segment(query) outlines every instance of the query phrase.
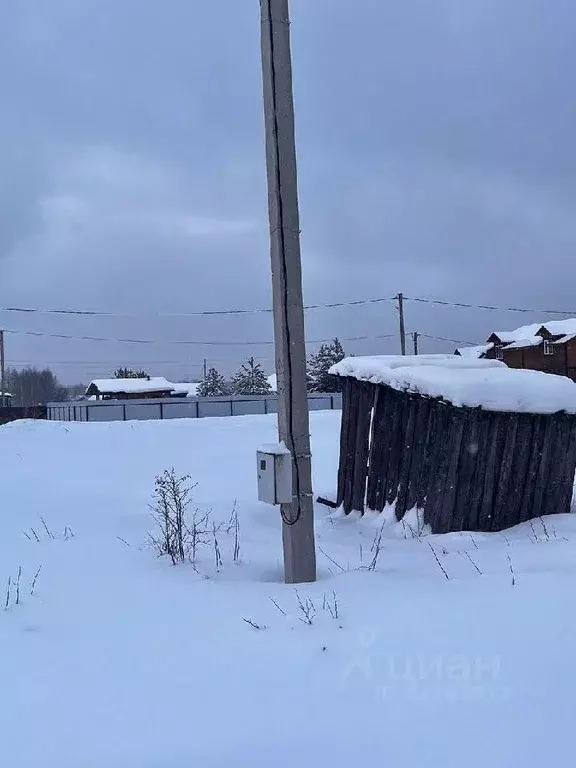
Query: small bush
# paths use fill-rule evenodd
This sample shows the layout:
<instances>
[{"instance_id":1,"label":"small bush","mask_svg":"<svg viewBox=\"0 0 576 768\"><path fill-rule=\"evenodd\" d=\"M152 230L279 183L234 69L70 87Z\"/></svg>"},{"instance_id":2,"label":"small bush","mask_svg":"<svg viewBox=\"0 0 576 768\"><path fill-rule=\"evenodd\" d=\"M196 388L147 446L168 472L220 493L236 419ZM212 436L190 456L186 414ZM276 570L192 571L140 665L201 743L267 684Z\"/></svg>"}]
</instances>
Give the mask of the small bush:
<instances>
[{"instance_id":1,"label":"small bush","mask_svg":"<svg viewBox=\"0 0 576 768\"><path fill-rule=\"evenodd\" d=\"M158 535L150 537L159 555L168 555L174 564L185 561L197 547L197 535L194 519L192 529L188 526L187 517L187 510L192 500L192 494L196 485L191 483L191 479L189 475L178 476L174 468L170 468L156 478L153 501L151 505L152 514L159 530Z\"/></svg>"}]
</instances>

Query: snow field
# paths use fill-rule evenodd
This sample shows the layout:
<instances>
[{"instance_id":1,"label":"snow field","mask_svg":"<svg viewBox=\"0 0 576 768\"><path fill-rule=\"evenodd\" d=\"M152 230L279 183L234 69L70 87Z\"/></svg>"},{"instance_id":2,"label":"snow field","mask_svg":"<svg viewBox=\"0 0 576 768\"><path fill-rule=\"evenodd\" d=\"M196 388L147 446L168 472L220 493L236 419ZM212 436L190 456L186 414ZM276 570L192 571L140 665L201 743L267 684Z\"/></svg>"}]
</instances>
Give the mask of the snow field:
<instances>
[{"instance_id":1,"label":"snow field","mask_svg":"<svg viewBox=\"0 0 576 768\"><path fill-rule=\"evenodd\" d=\"M3 764L14 768L171 768L183 766L348 766L361 763L422 768L532 767L569 761L572 753L572 698L576 680L574 595L576 567L576 518L565 515L521 526L504 534L420 536L415 513L408 526L395 524L390 514L345 517L317 507L319 582L294 589L282 583L279 511L256 502L256 447L277 440L274 417L257 417L101 424L18 422L1 429L0 585L21 574L18 606L12 583L9 608L0 612L0 730ZM240 522L241 565L232 563L233 536L218 533L223 565L217 572L211 547L202 550L197 574L189 564L175 567L158 557L146 542L153 525L148 507L157 474L172 466L198 483L193 503L217 522L228 520L235 502ZM338 450L339 413L318 412L311 415L315 493L326 495L335 487ZM371 545L381 532L381 550L373 571ZM314 603L309 625L297 601ZM30 584L41 565L33 596ZM0 587L1 610L7 593Z\"/></svg>"}]
</instances>

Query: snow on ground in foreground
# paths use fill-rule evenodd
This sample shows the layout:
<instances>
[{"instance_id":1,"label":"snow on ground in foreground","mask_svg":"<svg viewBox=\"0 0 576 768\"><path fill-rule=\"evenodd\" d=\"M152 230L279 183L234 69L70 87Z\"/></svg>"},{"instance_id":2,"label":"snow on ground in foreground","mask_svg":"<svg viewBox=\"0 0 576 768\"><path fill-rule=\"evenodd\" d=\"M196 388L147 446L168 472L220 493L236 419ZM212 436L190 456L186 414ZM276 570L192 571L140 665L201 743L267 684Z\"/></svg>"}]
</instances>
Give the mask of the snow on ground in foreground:
<instances>
[{"instance_id":1,"label":"snow on ground in foreground","mask_svg":"<svg viewBox=\"0 0 576 768\"><path fill-rule=\"evenodd\" d=\"M309 766L396 765L405 768L528 768L570 763L573 749L572 705L576 681L575 631L576 520L572 515L526 525L502 535L464 534L405 539L402 527L392 525L384 531L382 552L375 572L357 569L371 560L370 545L381 522L374 516L344 518L317 507L320 581L299 588L300 599L312 599L317 612L311 627L300 620L294 588L281 584L279 512L255 501L255 448L276 438L273 416L180 421L79 424L19 422L1 429L0 583L22 570L20 603L0 611L0 727L2 764L11 768L129 768ZM227 520L237 499L243 564L232 564L232 537L221 534L222 570L216 574L210 550L204 554L197 573L189 566L171 567L143 544L152 525L147 507L156 474L172 465L197 480L196 504ZM333 491L338 449L338 413L311 414L316 493ZM340 608L337 620L321 605L335 591ZM32 597L29 585L39 566L43 566ZM243 617L267 628L254 630ZM40 515L56 539L45 533ZM445 577L429 545L450 578Z\"/></svg>"}]
</instances>

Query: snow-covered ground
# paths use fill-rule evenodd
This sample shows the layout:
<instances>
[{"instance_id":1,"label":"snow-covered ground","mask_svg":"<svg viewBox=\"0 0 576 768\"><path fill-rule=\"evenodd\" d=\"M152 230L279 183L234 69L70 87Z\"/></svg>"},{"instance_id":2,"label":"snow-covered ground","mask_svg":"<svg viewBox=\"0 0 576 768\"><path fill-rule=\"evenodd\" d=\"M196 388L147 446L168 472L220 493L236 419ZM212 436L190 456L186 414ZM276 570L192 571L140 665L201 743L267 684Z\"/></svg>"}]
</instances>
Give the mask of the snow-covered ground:
<instances>
[{"instance_id":1,"label":"snow-covered ground","mask_svg":"<svg viewBox=\"0 0 576 768\"><path fill-rule=\"evenodd\" d=\"M381 554L373 572L371 545L383 521L373 516L344 518L317 507L319 582L298 588L300 602L312 601L316 610L311 626L303 621L294 588L282 584L279 513L255 501L255 449L276 438L273 416L98 424L18 422L0 429L2 504L0 508L0 584L12 580L8 610L3 611L6 591L0 588L0 751L6 768L99 768L266 767L389 765L405 768L530 768L571 763L573 748L573 698L576 687L576 577L576 517L553 517L500 535L466 534L413 538L408 528L391 524L384 530ZM145 541L154 527L148 508L156 475L171 465L197 482L195 505L218 521L228 521L236 500L240 523L241 564L233 563L234 534L218 533L223 565L216 571L212 546L202 549L197 573L190 565L175 567L157 557ZM339 413L312 413L315 493L331 493L336 479ZM20 567L20 601L16 604L16 586ZM332 617L335 593L339 616Z\"/></svg>"}]
</instances>

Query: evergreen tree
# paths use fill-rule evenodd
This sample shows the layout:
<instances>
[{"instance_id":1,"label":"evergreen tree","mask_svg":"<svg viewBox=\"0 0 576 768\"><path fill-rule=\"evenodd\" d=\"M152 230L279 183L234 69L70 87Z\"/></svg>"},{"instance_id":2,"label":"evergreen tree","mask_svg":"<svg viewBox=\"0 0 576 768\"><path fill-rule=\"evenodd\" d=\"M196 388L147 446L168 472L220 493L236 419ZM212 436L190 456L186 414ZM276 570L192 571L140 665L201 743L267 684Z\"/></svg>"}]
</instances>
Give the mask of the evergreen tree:
<instances>
[{"instance_id":1,"label":"evergreen tree","mask_svg":"<svg viewBox=\"0 0 576 768\"><path fill-rule=\"evenodd\" d=\"M253 356L243 365L238 373L232 378L232 389L234 394L247 395L261 395L268 394L272 391L266 375L260 364L255 362Z\"/></svg>"},{"instance_id":2,"label":"evergreen tree","mask_svg":"<svg viewBox=\"0 0 576 768\"><path fill-rule=\"evenodd\" d=\"M126 367L121 367L115 371L114 376L115 379L124 379L128 378L139 379L150 379L149 375L143 370L136 370L136 371Z\"/></svg>"},{"instance_id":3,"label":"evergreen tree","mask_svg":"<svg viewBox=\"0 0 576 768\"><path fill-rule=\"evenodd\" d=\"M229 394L229 387L224 377L214 368L210 368L207 373L206 377L202 380L198 388L197 393L199 397L210 397L221 396Z\"/></svg>"},{"instance_id":4,"label":"evergreen tree","mask_svg":"<svg viewBox=\"0 0 576 768\"><path fill-rule=\"evenodd\" d=\"M309 390L313 392L337 392L341 390L342 383L339 377L331 375L328 372L332 366L344 359L345 353L339 340L336 337L332 342L322 344L316 354L310 356L308 363L308 369L307 373Z\"/></svg>"}]
</instances>

